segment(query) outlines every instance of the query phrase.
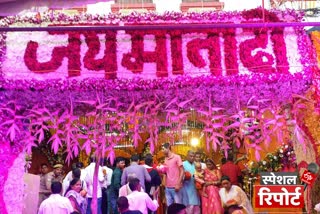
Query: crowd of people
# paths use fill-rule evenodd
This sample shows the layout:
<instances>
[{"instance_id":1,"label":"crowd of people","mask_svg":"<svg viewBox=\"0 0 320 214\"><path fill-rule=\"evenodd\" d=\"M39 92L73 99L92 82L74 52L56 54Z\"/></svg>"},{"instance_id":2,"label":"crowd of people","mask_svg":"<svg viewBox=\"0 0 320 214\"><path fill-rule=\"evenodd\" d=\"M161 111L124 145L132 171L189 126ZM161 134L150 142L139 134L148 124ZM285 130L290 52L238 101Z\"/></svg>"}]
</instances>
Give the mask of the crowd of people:
<instances>
[{"instance_id":1,"label":"crowd of people","mask_svg":"<svg viewBox=\"0 0 320 214\"><path fill-rule=\"evenodd\" d=\"M159 199L160 186L163 185L166 206L161 209L163 213L172 214L243 214L249 214L253 213L252 207L245 193L238 184L241 179L241 170L234 162L231 154L224 160L222 165L219 169L211 158L201 163L201 154L190 150L186 153L186 160L182 161L181 157L173 152L169 143L165 143L162 147L165 157L163 164L157 165L153 163L153 158L151 154L147 154L142 165L138 154L132 155L130 165L125 168L125 159L121 157L116 158L114 168L108 167L107 161L98 161L94 156L90 157L90 163L86 168L81 162L72 165L72 169L66 176L62 176L63 165L59 164L53 166L53 171L49 173L47 164L41 164L41 175L39 199L39 214L68 213L91 214L94 207L98 214L130 214L141 213L146 214L159 213L159 207L163 201ZM98 162L97 189L97 206L92 206L93 191L94 185L93 177L96 164Z\"/></svg>"}]
</instances>

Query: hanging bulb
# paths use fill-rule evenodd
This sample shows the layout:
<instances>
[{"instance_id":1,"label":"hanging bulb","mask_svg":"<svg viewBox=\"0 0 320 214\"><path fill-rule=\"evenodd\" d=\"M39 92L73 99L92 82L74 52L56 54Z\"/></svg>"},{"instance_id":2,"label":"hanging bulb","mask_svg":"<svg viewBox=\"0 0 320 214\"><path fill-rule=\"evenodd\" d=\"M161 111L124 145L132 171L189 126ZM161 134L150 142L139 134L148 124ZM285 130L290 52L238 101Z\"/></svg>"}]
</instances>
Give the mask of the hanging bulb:
<instances>
[{"instance_id":1,"label":"hanging bulb","mask_svg":"<svg viewBox=\"0 0 320 214\"><path fill-rule=\"evenodd\" d=\"M191 142L191 146L195 147L199 145L199 139L194 137L193 139L192 137L190 144Z\"/></svg>"}]
</instances>

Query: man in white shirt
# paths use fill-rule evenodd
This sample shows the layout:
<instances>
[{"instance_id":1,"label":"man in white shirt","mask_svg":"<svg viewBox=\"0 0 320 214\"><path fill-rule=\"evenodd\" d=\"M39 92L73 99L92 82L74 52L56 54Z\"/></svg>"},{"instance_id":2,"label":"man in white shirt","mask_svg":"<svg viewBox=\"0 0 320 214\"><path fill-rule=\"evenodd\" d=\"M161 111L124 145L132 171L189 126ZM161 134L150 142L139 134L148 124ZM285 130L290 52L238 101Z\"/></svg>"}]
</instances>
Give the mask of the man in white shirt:
<instances>
[{"instance_id":1,"label":"man in white shirt","mask_svg":"<svg viewBox=\"0 0 320 214\"><path fill-rule=\"evenodd\" d=\"M119 190L119 197L124 196L126 196L132 193L132 191L129 186L130 181L135 178L137 178L135 174L129 174L128 176L128 180L127 184L123 185ZM145 192L143 188L141 186L141 190L139 191L144 192Z\"/></svg>"},{"instance_id":2,"label":"man in white shirt","mask_svg":"<svg viewBox=\"0 0 320 214\"><path fill-rule=\"evenodd\" d=\"M111 183L111 180L113 171L111 168L107 167L107 162L108 164L107 158L104 158L103 161L103 166L101 167L102 169L103 174L104 178L104 181L102 185L102 205L101 210L102 208L102 214L108 214L108 188Z\"/></svg>"},{"instance_id":3,"label":"man in white shirt","mask_svg":"<svg viewBox=\"0 0 320 214\"><path fill-rule=\"evenodd\" d=\"M91 156L90 159L90 165L86 167L85 172L86 170L86 175L85 180L87 187L87 195L88 202L86 214L91 214L92 212L91 208L91 204L93 196L93 179L96 162L96 160L95 156ZM103 167L99 166L98 173L97 192L97 206L97 213L100 214L101 214L102 194L102 190L101 192L102 185L105 179L104 175L103 174L102 168Z\"/></svg>"},{"instance_id":4,"label":"man in white shirt","mask_svg":"<svg viewBox=\"0 0 320 214\"><path fill-rule=\"evenodd\" d=\"M123 196L120 196L117 200L117 205L119 212L119 213L124 214L143 214L138 210L129 210L129 203L127 197Z\"/></svg>"},{"instance_id":5,"label":"man in white shirt","mask_svg":"<svg viewBox=\"0 0 320 214\"><path fill-rule=\"evenodd\" d=\"M138 178L134 178L130 180L129 185L129 186L132 191L132 193L128 195L127 196L129 203L129 210L138 210L144 214L148 214L148 208L152 211L156 211L159 206L158 202L157 201L158 192L156 190L153 194L153 196L154 200L151 199L147 193L143 192L141 192L141 187L140 182Z\"/></svg>"},{"instance_id":6,"label":"man in white shirt","mask_svg":"<svg viewBox=\"0 0 320 214\"><path fill-rule=\"evenodd\" d=\"M51 186L51 190L52 194L50 195L48 199L44 200L41 204L39 208L38 214L68 214L72 213L74 209L73 208L69 199L60 195L62 191L62 184L59 182L52 182Z\"/></svg>"}]
</instances>

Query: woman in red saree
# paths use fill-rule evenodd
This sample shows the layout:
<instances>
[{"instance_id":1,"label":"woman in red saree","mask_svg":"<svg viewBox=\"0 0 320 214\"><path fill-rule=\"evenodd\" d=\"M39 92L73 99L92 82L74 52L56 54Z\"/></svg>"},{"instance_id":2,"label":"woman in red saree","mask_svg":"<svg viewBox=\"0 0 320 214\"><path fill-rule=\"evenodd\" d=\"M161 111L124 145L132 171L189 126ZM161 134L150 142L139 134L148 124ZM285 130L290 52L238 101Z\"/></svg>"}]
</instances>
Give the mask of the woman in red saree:
<instances>
[{"instance_id":1,"label":"woman in red saree","mask_svg":"<svg viewBox=\"0 0 320 214\"><path fill-rule=\"evenodd\" d=\"M206 192L202 195L201 200L202 198L202 214L223 214L223 210L220 197L219 194L219 186L221 177L221 173L214 163L212 159L208 159L207 158L206 163L207 168L205 170L204 175L204 179L205 183L204 184L206 187Z\"/></svg>"}]
</instances>

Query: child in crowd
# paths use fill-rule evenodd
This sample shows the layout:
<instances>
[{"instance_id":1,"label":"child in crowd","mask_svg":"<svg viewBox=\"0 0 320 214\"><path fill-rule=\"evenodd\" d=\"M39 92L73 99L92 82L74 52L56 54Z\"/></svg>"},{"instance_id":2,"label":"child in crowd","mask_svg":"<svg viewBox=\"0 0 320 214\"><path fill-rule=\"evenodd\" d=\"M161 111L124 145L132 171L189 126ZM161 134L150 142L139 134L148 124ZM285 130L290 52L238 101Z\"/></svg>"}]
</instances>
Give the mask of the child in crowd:
<instances>
[{"instance_id":1,"label":"child in crowd","mask_svg":"<svg viewBox=\"0 0 320 214\"><path fill-rule=\"evenodd\" d=\"M207 195L206 190L204 185L205 181L204 180L204 170L202 169L201 164L200 162L195 162L195 171L194 175L196 188L198 191L199 196L204 195L202 196L207 197Z\"/></svg>"}]
</instances>

